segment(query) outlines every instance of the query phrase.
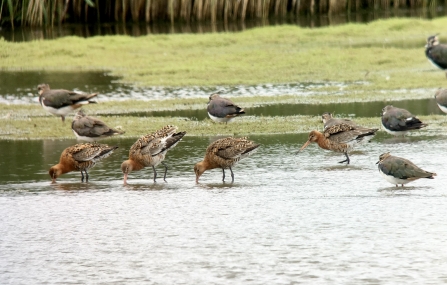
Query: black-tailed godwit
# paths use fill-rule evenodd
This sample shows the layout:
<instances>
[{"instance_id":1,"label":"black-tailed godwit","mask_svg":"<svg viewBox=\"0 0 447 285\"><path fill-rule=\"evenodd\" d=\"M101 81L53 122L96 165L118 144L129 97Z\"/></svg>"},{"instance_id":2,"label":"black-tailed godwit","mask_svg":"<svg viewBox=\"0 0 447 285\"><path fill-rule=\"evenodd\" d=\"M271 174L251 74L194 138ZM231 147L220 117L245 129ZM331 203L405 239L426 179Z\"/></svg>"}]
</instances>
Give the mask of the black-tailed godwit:
<instances>
[{"instance_id":1,"label":"black-tailed godwit","mask_svg":"<svg viewBox=\"0 0 447 285\"><path fill-rule=\"evenodd\" d=\"M95 166L96 163L112 154L114 150L118 148L117 146L109 146L104 144L90 143L81 143L66 148L61 154L59 163L51 167L49 171L53 184L59 176L66 173L73 171L81 171L81 182L85 181L84 180L84 172L87 183L89 176L87 170Z\"/></svg>"},{"instance_id":2,"label":"black-tailed godwit","mask_svg":"<svg viewBox=\"0 0 447 285\"><path fill-rule=\"evenodd\" d=\"M121 169L124 175L124 185L127 185L128 174L132 171L137 171L143 169L144 167L151 166L154 172L153 180L156 182L157 174L155 167L160 163L165 167L164 180L166 183L167 166L163 161L165 158L167 151L175 147L186 133L187 132L177 132L177 127L170 125L168 125L157 131L139 138L131 147L129 153L129 159L123 162L121 166Z\"/></svg>"},{"instance_id":3,"label":"black-tailed godwit","mask_svg":"<svg viewBox=\"0 0 447 285\"><path fill-rule=\"evenodd\" d=\"M221 167L223 174L222 182L225 180L225 169L229 169L231 173L232 183L234 182L234 175L232 169L232 167L242 159L254 153L260 145L253 142L244 137L244 138L227 137L215 141L207 147L203 161L199 162L194 166L194 170L196 177L196 183L198 183L200 176L207 170Z\"/></svg>"}]
</instances>

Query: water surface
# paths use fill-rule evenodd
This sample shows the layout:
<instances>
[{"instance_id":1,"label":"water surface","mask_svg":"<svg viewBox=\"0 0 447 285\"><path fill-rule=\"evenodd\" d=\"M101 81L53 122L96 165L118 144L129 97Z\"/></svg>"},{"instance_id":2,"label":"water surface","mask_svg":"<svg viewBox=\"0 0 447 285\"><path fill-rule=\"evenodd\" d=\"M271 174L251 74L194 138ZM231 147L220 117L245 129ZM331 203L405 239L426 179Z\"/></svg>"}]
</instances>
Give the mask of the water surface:
<instances>
[{"instance_id":1,"label":"water surface","mask_svg":"<svg viewBox=\"0 0 447 285\"><path fill-rule=\"evenodd\" d=\"M445 191L447 167L439 151L447 147L446 136L426 136L422 130L400 140L381 133L370 143L351 153L351 166L339 165L342 155L322 150L313 145L298 155L293 155L308 137L304 134L253 136L249 137L262 144L258 152L235 167L235 184L221 183L221 170L207 171L196 186L192 166L202 158L205 148L214 137L186 137L166 158L169 168L167 182L152 183L152 170L147 169L130 174L129 186L123 186L119 167L134 140L116 139L104 142L121 147L115 153L91 170L89 183L80 183L80 173L63 174L53 186L46 171L57 162L61 151L76 141L0 141L0 213L0 284L118 283L179 284L281 284L304 283L357 284L437 284L447 282L445 245L447 196ZM427 170L438 172L436 179L415 181L404 188L396 188L380 177L375 164L379 155L386 151L407 158Z\"/></svg>"}]
</instances>

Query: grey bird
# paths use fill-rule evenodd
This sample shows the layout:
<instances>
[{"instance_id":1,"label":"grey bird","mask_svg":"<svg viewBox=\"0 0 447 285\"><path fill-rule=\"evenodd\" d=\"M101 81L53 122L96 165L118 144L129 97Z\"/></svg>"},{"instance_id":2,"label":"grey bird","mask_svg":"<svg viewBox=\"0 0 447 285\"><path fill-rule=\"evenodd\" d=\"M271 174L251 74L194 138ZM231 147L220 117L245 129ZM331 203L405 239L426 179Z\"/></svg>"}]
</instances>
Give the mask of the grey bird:
<instances>
[{"instance_id":1,"label":"grey bird","mask_svg":"<svg viewBox=\"0 0 447 285\"><path fill-rule=\"evenodd\" d=\"M377 163L380 174L389 182L395 185L397 188L399 183L403 188L403 185L421 178L435 179L434 178L437 174L423 170L410 161L404 158L393 156L388 152L380 155Z\"/></svg>"},{"instance_id":2,"label":"grey bird","mask_svg":"<svg viewBox=\"0 0 447 285\"><path fill-rule=\"evenodd\" d=\"M395 136L398 135L405 135L408 131L422 128L428 126L421 121L415 116L408 111L404 109L394 107L391 105L387 105L382 110L382 119L381 117L382 125L386 132Z\"/></svg>"},{"instance_id":3,"label":"grey bird","mask_svg":"<svg viewBox=\"0 0 447 285\"><path fill-rule=\"evenodd\" d=\"M435 99L438 106L441 110L442 112L447 113L447 89L439 88L435 94Z\"/></svg>"},{"instance_id":4,"label":"grey bird","mask_svg":"<svg viewBox=\"0 0 447 285\"><path fill-rule=\"evenodd\" d=\"M125 132L108 127L105 123L98 119L93 117L87 116L81 108L76 114L73 120L71 127L73 132L78 140L93 142L105 138L116 135L120 135L125 133Z\"/></svg>"},{"instance_id":5,"label":"grey bird","mask_svg":"<svg viewBox=\"0 0 447 285\"><path fill-rule=\"evenodd\" d=\"M440 69L445 71L447 77L447 45L439 43L439 39L437 35L434 35L427 38L427 43L425 47L425 52L426 56L431 63L436 67Z\"/></svg>"},{"instance_id":6,"label":"grey bird","mask_svg":"<svg viewBox=\"0 0 447 285\"><path fill-rule=\"evenodd\" d=\"M71 112L83 105L91 103L96 103L96 101L90 100L97 95L97 93L91 94L81 92L64 90L62 89L52 90L48 84L41 84L37 86L39 97L39 101L44 109L52 114L57 116L61 116L62 122L64 122L67 115Z\"/></svg>"},{"instance_id":7,"label":"grey bird","mask_svg":"<svg viewBox=\"0 0 447 285\"><path fill-rule=\"evenodd\" d=\"M351 120L347 119L339 118L334 118L332 113L328 112L326 112L322 114L322 119L324 126L324 130L326 130L326 128L331 127L335 125L344 124L349 125L355 127L357 126L357 124Z\"/></svg>"},{"instance_id":8,"label":"grey bird","mask_svg":"<svg viewBox=\"0 0 447 285\"><path fill-rule=\"evenodd\" d=\"M228 99L220 97L220 94L213 94L209 97L209 101L207 107L207 111L209 116L213 121L220 122L224 122L226 123L236 117L245 113L244 109L241 108Z\"/></svg>"}]
</instances>

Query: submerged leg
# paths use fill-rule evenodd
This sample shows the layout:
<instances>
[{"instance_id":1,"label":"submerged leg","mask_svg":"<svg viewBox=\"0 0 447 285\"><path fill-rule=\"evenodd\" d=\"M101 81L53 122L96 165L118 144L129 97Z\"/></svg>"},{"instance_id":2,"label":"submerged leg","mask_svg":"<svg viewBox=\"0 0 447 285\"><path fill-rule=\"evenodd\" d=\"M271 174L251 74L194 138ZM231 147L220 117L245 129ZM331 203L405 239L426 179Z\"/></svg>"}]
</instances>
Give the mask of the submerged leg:
<instances>
[{"instance_id":1,"label":"submerged leg","mask_svg":"<svg viewBox=\"0 0 447 285\"><path fill-rule=\"evenodd\" d=\"M225 172L224 168L222 168L223 176L222 180L224 183L225 179Z\"/></svg>"},{"instance_id":2,"label":"submerged leg","mask_svg":"<svg viewBox=\"0 0 447 285\"><path fill-rule=\"evenodd\" d=\"M342 163L347 162L348 165L350 162L349 156L348 156L347 152L344 153L346 157L346 159L337 163Z\"/></svg>"},{"instance_id":3,"label":"submerged leg","mask_svg":"<svg viewBox=\"0 0 447 285\"><path fill-rule=\"evenodd\" d=\"M160 163L165 167L165 171L163 180L166 182L167 182L166 179L167 172L168 168L166 164L163 162Z\"/></svg>"},{"instance_id":4,"label":"submerged leg","mask_svg":"<svg viewBox=\"0 0 447 285\"><path fill-rule=\"evenodd\" d=\"M232 170L230 166L229 168L231 173L232 180L231 183L235 182L234 181L234 175Z\"/></svg>"},{"instance_id":5,"label":"submerged leg","mask_svg":"<svg viewBox=\"0 0 447 285\"><path fill-rule=\"evenodd\" d=\"M85 181L84 180L84 177L83 170L81 170L81 182Z\"/></svg>"},{"instance_id":6,"label":"submerged leg","mask_svg":"<svg viewBox=\"0 0 447 285\"><path fill-rule=\"evenodd\" d=\"M154 166L152 166L154 173L154 177L153 178L154 182L156 182L157 174L156 170Z\"/></svg>"}]
</instances>

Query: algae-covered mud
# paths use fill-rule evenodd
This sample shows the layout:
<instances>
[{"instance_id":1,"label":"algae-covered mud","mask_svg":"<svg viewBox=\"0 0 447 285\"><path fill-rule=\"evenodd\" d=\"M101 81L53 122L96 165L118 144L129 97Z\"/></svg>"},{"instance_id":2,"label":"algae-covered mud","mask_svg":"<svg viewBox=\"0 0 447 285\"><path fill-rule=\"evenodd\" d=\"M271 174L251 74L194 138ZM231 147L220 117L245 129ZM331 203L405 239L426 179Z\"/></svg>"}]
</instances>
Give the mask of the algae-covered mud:
<instances>
[{"instance_id":1,"label":"algae-covered mud","mask_svg":"<svg viewBox=\"0 0 447 285\"><path fill-rule=\"evenodd\" d=\"M307 132L319 125L318 114L308 114L297 108L295 115L273 117L250 114L228 125L217 125L208 120L200 120L175 114L175 110L197 110L203 117L209 94L218 91L248 109L263 106L278 106L282 104L331 104L361 102L383 102L383 107L390 101L432 99L435 90L447 83L443 72L431 66L423 54L426 37L436 33L447 27L447 18L433 20L397 19L314 29L286 26L260 28L238 33L153 35L136 38L124 36L110 36L86 38L68 37L51 40L17 43L0 41L1 72L0 137L5 138L63 138L72 136L68 121L65 126L57 119L47 114L37 103L35 86L43 81L54 87L95 92L95 82L105 79L93 76L86 80L82 79L82 74L101 73L114 78L98 97L99 104L87 107L87 113L99 116L111 126L122 126L128 136L138 136L164 124L173 123L183 127L193 135ZM420 117L431 121L428 131L441 127L443 115L431 108ZM368 126L379 126L380 108L373 114L354 118ZM153 118L148 111L171 111L170 116ZM10 82L10 72L18 78L7 90L2 89ZM330 112L350 114L330 108ZM440 34L441 43L447 38Z\"/></svg>"}]
</instances>

